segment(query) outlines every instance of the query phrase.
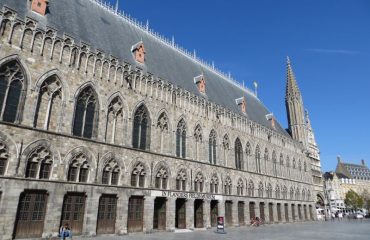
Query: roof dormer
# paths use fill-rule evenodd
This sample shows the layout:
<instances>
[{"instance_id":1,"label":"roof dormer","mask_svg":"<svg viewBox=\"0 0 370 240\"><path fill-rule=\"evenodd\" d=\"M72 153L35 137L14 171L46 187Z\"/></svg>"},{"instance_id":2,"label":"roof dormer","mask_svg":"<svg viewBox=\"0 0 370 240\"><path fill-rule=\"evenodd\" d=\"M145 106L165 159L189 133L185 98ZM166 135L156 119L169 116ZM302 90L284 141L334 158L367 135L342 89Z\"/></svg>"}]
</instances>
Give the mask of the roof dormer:
<instances>
[{"instance_id":1,"label":"roof dormer","mask_svg":"<svg viewBox=\"0 0 370 240\"><path fill-rule=\"evenodd\" d=\"M270 120L271 126L274 130L276 126L275 123L275 118L273 113L269 113L271 114L267 114L266 117L266 118L269 122Z\"/></svg>"},{"instance_id":2,"label":"roof dormer","mask_svg":"<svg viewBox=\"0 0 370 240\"><path fill-rule=\"evenodd\" d=\"M206 92L206 82L203 74L200 75L194 78L194 82L197 86L198 89L200 93L205 94Z\"/></svg>"},{"instance_id":3,"label":"roof dormer","mask_svg":"<svg viewBox=\"0 0 370 240\"><path fill-rule=\"evenodd\" d=\"M145 56L146 52L145 50L144 43L141 41L132 46L131 50L133 54L136 61L142 64L146 63L145 62Z\"/></svg>"},{"instance_id":4,"label":"roof dormer","mask_svg":"<svg viewBox=\"0 0 370 240\"><path fill-rule=\"evenodd\" d=\"M31 9L33 11L43 16L45 16L47 9L47 7L49 0L32 0Z\"/></svg>"},{"instance_id":5,"label":"roof dormer","mask_svg":"<svg viewBox=\"0 0 370 240\"><path fill-rule=\"evenodd\" d=\"M236 103L239 107L241 111L245 114L247 113L247 105L245 97L240 97L242 98L235 99Z\"/></svg>"}]
</instances>

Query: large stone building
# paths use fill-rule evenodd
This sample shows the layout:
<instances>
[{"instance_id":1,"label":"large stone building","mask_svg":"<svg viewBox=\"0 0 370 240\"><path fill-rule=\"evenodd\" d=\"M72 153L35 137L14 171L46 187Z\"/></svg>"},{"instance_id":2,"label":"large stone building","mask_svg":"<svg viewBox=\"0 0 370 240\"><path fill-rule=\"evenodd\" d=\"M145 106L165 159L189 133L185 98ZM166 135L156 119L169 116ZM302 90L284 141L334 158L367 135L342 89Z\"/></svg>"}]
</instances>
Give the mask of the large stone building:
<instances>
[{"instance_id":1,"label":"large stone building","mask_svg":"<svg viewBox=\"0 0 370 240\"><path fill-rule=\"evenodd\" d=\"M269 223L301 221L316 219L315 205L317 190L313 178L320 165L317 148L309 122L305 116L302 99L289 61L288 70L286 100L290 130L285 130L252 91L241 86L219 71L178 47L174 42L165 40L147 27L139 24L96 0L0 0L0 235L0 239L56 236L62 223L69 223L75 235L118 234L164 230L207 228L216 225L216 216L225 216L226 227L248 225L251 217L259 216Z\"/></svg>"}]
</instances>

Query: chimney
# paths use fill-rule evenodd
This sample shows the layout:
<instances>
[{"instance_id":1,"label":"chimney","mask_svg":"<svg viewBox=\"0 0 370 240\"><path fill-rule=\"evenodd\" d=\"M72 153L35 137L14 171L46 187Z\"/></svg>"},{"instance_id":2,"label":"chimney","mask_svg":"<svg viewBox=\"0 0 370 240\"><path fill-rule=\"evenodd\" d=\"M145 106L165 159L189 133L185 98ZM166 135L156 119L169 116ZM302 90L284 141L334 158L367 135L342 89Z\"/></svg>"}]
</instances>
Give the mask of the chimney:
<instances>
[{"instance_id":1,"label":"chimney","mask_svg":"<svg viewBox=\"0 0 370 240\"><path fill-rule=\"evenodd\" d=\"M361 163L363 166L366 166L364 158L363 160L362 158Z\"/></svg>"},{"instance_id":2,"label":"chimney","mask_svg":"<svg viewBox=\"0 0 370 240\"><path fill-rule=\"evenodd\" d=\"M31 8L32 10L33 11L43 16L45 16L46 15L47 7L49 0L32 0Z\"/></svg>"}]
</instances>

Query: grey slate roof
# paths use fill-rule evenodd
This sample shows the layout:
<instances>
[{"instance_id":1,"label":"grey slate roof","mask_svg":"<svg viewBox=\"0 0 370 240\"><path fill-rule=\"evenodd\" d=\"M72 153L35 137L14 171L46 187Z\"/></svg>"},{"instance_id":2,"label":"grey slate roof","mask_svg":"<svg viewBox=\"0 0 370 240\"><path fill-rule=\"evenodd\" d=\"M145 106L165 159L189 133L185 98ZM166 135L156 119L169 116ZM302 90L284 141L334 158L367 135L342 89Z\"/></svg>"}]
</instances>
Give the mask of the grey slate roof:
<instances>
[{"instance_id":1,"label":"grey slate roof","mask_svg":"<svg viewBox=\"0 0 370 240\"><path fill-rule=\"evenodd\" d=\"M187 90L201 97L205 97L198 90L194 82L194 77L204 74L206 82L206 93L209 100L240 114L243 114L235 102L235 99L245 96L247 104L247 118L284 135L290 137L288 133L283 129L279 123L275 124L276 130L273 129L270 122L265 118L266 114L270 113L260 100L248 91L236 85L226 78L221 76L214 71L204 67L199 63L181 53L162 41L139 28L133 24L103 8L92 1L88 0L53 0L49 1L48 14L44 17L40 16L27 9L27 4L28 0L0 0L0 7L6 6L17 11L18 17L23 20L28 16L39 21L39 26L42 28L48 26L55 28L61 37L64 33L74 38L77 44L82 41L88 44L94 49L98 49L103 50L106 54L115 56L121 61L125 61L135 65L137 64L133 58L131 51L131 47L142 40L145 46L146 52L146 60L144 70Z\"/></svg>"}]
</instances>

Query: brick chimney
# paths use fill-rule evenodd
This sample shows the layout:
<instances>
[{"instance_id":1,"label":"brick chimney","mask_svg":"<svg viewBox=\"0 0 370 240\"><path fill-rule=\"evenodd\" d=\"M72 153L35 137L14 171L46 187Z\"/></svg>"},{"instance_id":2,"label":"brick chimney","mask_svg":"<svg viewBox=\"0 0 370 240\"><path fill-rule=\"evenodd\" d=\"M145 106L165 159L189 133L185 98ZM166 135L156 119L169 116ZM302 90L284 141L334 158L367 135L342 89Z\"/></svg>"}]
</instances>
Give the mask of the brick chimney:
<instances>
[{"instance_id":1,"label":"brick chimney","mask_svg":"<svg viewBox=\"0 0 370 240\"><path fill-rule=\"evenodd\" d=\"M31 8L32 10L33 11L43 16L45 16L47 9L47 7L49 0L32 0Z\"/></svg>"}]
</instances>

